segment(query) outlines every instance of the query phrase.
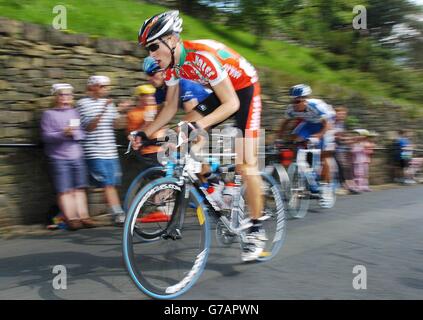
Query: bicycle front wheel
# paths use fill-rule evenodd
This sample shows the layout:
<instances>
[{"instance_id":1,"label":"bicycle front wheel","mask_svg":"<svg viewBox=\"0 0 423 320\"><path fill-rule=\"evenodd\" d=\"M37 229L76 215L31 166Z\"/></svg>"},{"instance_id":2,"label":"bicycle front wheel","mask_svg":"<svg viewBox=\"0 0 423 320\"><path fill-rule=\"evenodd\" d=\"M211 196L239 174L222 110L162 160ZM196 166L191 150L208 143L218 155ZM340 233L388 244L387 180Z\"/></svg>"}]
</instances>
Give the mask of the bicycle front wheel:
<instances>
[{"instance_id":1,"label":"bicycle front wheel","mask_svg":"<svg viewBox=\"0 0 423 320\"><path fill-rule=\"evenodd\" d=\"M152 182L143 188L135 198L130 207L124 227L123 244L123 254L126 267L131 278L137 287L143 292L151 297L159 299L169 299L174 298L184 293L192 287L204 270L208 256L210 244L210 232L207 210L203 204L200 196L194 188L186 189L185 185L179 185L176 178L162 178ZM148 228L150 223L156 224L161 217L160 235L156 233L156 238L151 241L145 241L136 236L136 228ZM157 230L157 225L153 228Z\"/></svg>"},{"instance_id":2,"label":"bicycle front wheel","mask_svg":"<svg viewBox=\"0 0 423 320\"><path fill-rule=\"evenodd\" d=\"M155 166L157 167L152 167L145 170L138 174L136 178L132 181L127 191L123 202L123 206L124 212L128 212L130 206L136 195L145 185L151 181L165 176L165 170L163 166Z\"/></svg>"},{"instance_id":3,"label":"bicycle front wheel","mask_svg":"<svg viewBox=\"0 0 423 320\"><path fill-rule=\"evenodd\" d=\"M288 169L288 173L290 184L289 194L288 201L288 213L290 217L295 218L304 218L307 214L309 206L310 199L310 195L308 189L307 180L305 176L300 171L296 163L292 163Z\"/></svg>"}]
</instances>

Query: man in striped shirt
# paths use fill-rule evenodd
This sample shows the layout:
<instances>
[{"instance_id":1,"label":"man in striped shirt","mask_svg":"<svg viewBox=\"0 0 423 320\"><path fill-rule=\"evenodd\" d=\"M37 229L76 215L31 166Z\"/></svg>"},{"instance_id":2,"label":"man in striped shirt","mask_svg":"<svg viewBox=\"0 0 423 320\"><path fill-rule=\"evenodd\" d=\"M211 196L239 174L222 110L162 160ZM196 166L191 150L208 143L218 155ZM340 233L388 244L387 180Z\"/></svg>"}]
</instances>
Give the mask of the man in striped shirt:
<instances>
[{"instance_id":1,"label":"man in striped shirt","mask_svg":"<svg viewBox=\"0 0 423 320\"><path fill-rule=\"evenodd\" d=\"M122 175L114 131L119 115L117 109L112 100L107 98L110 79L105 76L93 76L89 78L87 86L88 90L88 96L79 100L77 104L77 108L81 117L81 124L86 132L86 136L82 143L90 175L95 185L98 187L104 188L106 200L113 218L117 224L123 224L125 217L124 212L122 208L116 186L120 185Z\"/></svg>"}]
</instances>

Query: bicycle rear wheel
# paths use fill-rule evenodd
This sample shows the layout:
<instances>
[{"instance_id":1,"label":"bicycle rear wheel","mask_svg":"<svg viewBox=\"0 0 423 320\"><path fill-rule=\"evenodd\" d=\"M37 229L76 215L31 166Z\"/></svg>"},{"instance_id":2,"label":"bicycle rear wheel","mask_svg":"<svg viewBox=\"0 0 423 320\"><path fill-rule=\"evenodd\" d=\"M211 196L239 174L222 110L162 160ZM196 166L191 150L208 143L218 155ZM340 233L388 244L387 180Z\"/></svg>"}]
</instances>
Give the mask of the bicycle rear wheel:
<instances>
[{"instance_id":1,"label":"bicycle rear wheel","mask_svg":"<svg viewBox=\"0 0 423 320\"><path fill-rule=\"evenodd\" d=\"M310 200L310 195L308 189L308 185L306 177L300 172L297 163L292 163L288 169L288 174L290 183L290 187L288 201L288 215L293 218L304 218L307 214L309 206Z\"/></svg>"},{"instance_id":2,"label":"bicycle rear wheel","mask_svg":"<svg viewBox=\"0 0 423 320\"><path fill-rule=\"evenodd\" d=\"M286 217L282 191L279 185L273 177L266 173L261 173L262 183L263 181L262 190L262 194L264 198L264 214L262 218L263 222L262 222L266 235L267 239L265 247L261 255L258 260L261 261L266 261L272 259L279 251L283 245L286 237ZM244 215L248 218L248 204L243 206L243 202L245 191L245 186L242 189L242 195L240 205L244 207ZM243 241L241 241L241 248L243 244Z\"/></svg>"},{"instance_id":3,"label":"bicycle rear wheel","mask_svg":"<svg viewBox=\"0 0 423 320\"><path fill-rule=\"evenodd\" d=\"M184 186L180 186L176 178L161 178L150 183L141 190L132 203L124 226L123 247L123 254L126 267L131 278L137 287L143 292L151 297L159 299L169 299L177 297L191 288L203 272L207 261L210 244L210 231L207 211L203 204L202 199L195 189L186 190ZM165 208L169 211L164 213L169 216L168 221L161 221L160 234L155 233L155 238L148 241L141 240L136 235L136 227L147 228L149 223L146 219L142 223L142 218L153 212Z\"/></svg>"},{"instance_id":4,"label":"bicycle rear wheel","mask_svg":"<svg viewBox=\"0 0 423 320\"><path fill-rule=\"evenodd\" d=\"M283 166L278 163L274 163L269 165L265 167L265 172L274 178L276 182L280 185L282 193L284 197L284 200L287 201L289 196L290 184L289 177L287 172L284 166Z\"/></svg>"}]
</instances>

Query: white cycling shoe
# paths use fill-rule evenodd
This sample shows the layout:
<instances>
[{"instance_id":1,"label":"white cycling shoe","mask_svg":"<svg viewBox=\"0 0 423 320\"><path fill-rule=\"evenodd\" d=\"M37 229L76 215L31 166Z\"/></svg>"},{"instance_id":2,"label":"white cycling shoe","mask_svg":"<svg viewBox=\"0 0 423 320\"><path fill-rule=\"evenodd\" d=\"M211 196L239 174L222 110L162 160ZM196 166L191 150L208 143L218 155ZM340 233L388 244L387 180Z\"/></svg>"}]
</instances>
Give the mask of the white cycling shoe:
<instances>
[{"instance_id":1,"label":"white cycling shoe","mask_svg":"<svg viewBox=\"0 0 423 320\"><path fill-rule=\"evenodd\" d=\"M319 201L319 204L321 208L329 209L333 207L335 204L336 198L332 190L331 184L326 184L322 183L321 186L321 197Z\"/></svg>"},{"instance_id":2,"label":"white cycling shoe","mask_svg":"<svg viewBox=\"0 0 423 320\"><path fill-rule=\"evenodd\" d=\"M247 262L257 260L260 256L264 250L266 243L267 239L264 229L261 229L257 232L252 232L246 235L246 239L244 243L243 242L243 247L241 257L242 261Z\"/></svg>"}]
</instances>

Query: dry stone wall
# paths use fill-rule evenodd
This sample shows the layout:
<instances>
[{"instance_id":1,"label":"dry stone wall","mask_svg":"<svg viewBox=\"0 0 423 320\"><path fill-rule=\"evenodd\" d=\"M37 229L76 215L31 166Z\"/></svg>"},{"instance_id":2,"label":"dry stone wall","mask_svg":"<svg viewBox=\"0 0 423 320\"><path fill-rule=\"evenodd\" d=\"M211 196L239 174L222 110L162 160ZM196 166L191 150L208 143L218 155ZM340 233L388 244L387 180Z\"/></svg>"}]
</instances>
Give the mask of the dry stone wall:
<instances>
[{"instance_id":1,"label":"dry stone wall","mask_svg":"<svg viewBox=\"0 0 423 320\"><path fill-rule=\"evenodd\" d=\"M77 99L83 96L87 79L90 75L101 74L109 76L112 80L111 96L117 102L130 97L134 87L146 81L145 75L140 71L140 64L146 53L134 42L130 42L92 37L82 34L71 34L55 30L49 27L0 18L0 143L40 143L39 123L42 112L49 107L50 100L49 93L51 84L59 82L70 82L75 88ZM1 147L0 152L0 227L18 224L44 223L48 208L55 203L55 195L49 178L47 161L41 148L7 148ZM263 102L263 124L267 131L271 132L283 117L287 88L275 86L276 82L268 80L266 76L268 71L260 70L262 80ZM391 106L370 109L353 98L342 101L333 101L351 106L351 112L364 121L368 121L372 128L383 132L397 129L399 119L397 114L388 111ZM124 157L122 149L121 160L124 175L121 196L137 172L137 164L134 158ZM382 151L377 158L372 177L373 182L386 182L390 177L384 167L386 161ZM92 213L99 214L104 208L98 195L90 195ZM126 144L125 134L121 131L117 131L118 143ZM403 121L409 127L419 128L417 122Z\"/></svg>"}]
</instances>

